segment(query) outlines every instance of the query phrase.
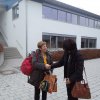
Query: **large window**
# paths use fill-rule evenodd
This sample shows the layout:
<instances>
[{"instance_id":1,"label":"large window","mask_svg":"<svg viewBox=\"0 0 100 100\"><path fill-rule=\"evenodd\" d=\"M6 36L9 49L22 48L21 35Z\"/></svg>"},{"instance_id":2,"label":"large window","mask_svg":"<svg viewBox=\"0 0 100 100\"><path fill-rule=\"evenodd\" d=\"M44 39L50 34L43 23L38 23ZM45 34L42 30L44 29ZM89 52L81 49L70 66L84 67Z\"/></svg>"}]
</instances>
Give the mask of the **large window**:
<instances>
[{"instance_id":1,"label":"large window","mask_svg":"<svg viewBox=\"0 0 100 100\"><path fill-rule=\"evenodd\" d=\"M67 13L67 22L70 23L72 22L72 14L71 13Z\"/></svg>"},{"instance_id":2,"label":"large window","mask_svg":"<svg viewBox=\"0 0 100 100\"><path fill-rule=\"evenodd\" d=\"M98 21L98 29L100 29L100 21Z\"/></svg>"},{"instance_id":3,"label":"large window","mask_svg":"<svg viewBox=\"0 0 100 100\"><path fill-rule=\"evenodd\" d=\"M89 17L84 14L85 15L80 15L73 12L67 11L65 11L61 9L62 10L59 9L47 6L43 6L42 11L43 18L53 19L54 20L58 20L64 22L70 23L78 25L80 25L88 27L100 29L100 20L99 20L95 18L90 18L90 15Z\"/></svg>"},{"instance_id":4,"label":"large window","mask_svg":"<svg viewBox=\"0 0 100 100\"><path fill-rule=\"evenodd\" d=\"M81 38L81 48L96 48L96 39L94 38L89 38L85 37L87 38Z\"/></svg>"},{"instance_id":5,"label":"large window","mask_svg":"<svg viewBox=\"0 0 100 100\"><path fill-rule=\"evenodd\" d=\"M80 16L80 25L86 26L84 25L86 25L86 21L85 17Z\"/></svg>"},{"instance_id":6,"label":"large window","mask_svg":"<svg viewBox=\"0 0 100 100\"><path fill-rule=\"evenodd\" d=\"M43 34L42 36L42 40L46 42L47 42L47 47L50 49L54 49L63 48L63 42L64 40L69 38L72 39L76 41L76 37L74 36L63 35L62 33L61 37L58 33L58 35L56 34L57 35L52 34L48 35L50 34L45 35L47 34Z\"/></svg>"},{"instance_id":7,"label":"large window","mask_svg":"<svg viewBox=\"0 0 100 100\"><path fill-rule=\"evenodd\" d=\"M65 39L71 39L75 41L76 43L76 37L65 37Z\"/></svg>"},{"instance_id":8,"label":"large window","mask_svg":"<svg viewBox=\"0 0 100 100\"><path fill-rule=\"evenodd\" d=\"M56 47L61 48L63 47L63 45L64 37L60 36L57 37L58 42L58 46Z\"/></svg>"},{"instance_id":9,"label":"large window","mask_svg":"<svg viewBox=\"0 0 100 100\"><path fill-rule=\"evenodd\" d=\"M56 36L51 36L51 48L57 48L56 40Z\"/></svg>"},{"instance_id":10,"label":"large window","mask_svg":"<svg viewBox=\"0 0 100 100\"><path fill-rule=\"evenodd\" d=\"M72 15L72 22L73 24L77 24L77 15L73 14Z\"/></svg>"},{"instance_id":11,"label":"large window","mask_svg":"<svg viewBox=\"0 0 100 100\"><path fill-rule=\"evenodd\" d=\"M12 8L12 16L13 20L17 19L19 16L19 5L18 4L16 5Z\"/></svg>"},{"instance_id":12,"label":"large window","mask_svg":"<svg viewBox=\"0 0 100 100\"><path fill-rule=\"evenodd\" d=\"M89 20L89 27L93 28L94 26L94 20L90 19Z\"/></svg>"},{"instance_id":13,"label":"large window","mask_svg":"<svg viewBox=\"0 0 100 100\"><path fill-rule=\"evenodd\" d=\"M87 26L88 28L89 24L89 19L85 17L81 16L80 17L79 22L80 20L80 25L85 26ZM92 26L93 28L93 24L92 22Z\"/></svg>"},{"instance_id":14,"label":"large window","mask_svg":"<svg viewBox=\"0 0 100 100\"><path fill-rule=\"evenodd\" d=\"M67 18L66 12L58 10L58 20L66 22Z\"/></svg>"},{"instance_id":15,"label":"large window","mask_svg":"<svg viewBox=\"0 0 100 100\"><path fill-rule=\"evenodd\" d=\"M98 21L95 21L95 28L98 28Z\"/></svg>"},{"instance_id":16,"label":"large window","mask_svg":"<svg viewBox=\"0 0 100 100\"><path fill-rule=\"evenodd\" d=\"M89 24L89 20L90 19L86 18L86 25L88 28Z\"/></svg>"},{"instance_id":17,"label":"large window","mask_svg":"<svg viewBox=\"0 0 100 100\"><path fill-rule=\"evenodd\" d=\"M48 48L50 48L50 36L48 35L43 35L42 39L46 42Z\"/></svg>"},{"instance_id":18,"label":"large window","mask_svg":"<svg viewBox=\"0 0 100 100\"><path fill-rule=\"evenodd\" d=\"M57 9L52 8L44 6L43 7L43 16L44 18L48 18L52 19L57 20Z\"/></svg>"}]
</instances>

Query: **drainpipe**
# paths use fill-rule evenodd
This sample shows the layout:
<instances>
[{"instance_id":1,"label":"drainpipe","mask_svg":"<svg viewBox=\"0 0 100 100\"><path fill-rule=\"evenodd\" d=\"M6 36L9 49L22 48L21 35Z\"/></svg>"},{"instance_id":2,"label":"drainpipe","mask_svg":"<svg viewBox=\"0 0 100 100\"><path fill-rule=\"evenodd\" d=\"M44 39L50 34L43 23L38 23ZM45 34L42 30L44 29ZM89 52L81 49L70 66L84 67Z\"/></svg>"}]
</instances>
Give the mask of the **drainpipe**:
<instances>
[{"instance_id":1,"label":"drainpipe","mask_svg":"<svg viewBox=\"0 0 100 100\"><path fill-rule=\"evenodd\" d=\"M28 56L28 34L27 23L27 0L25 0L25 4L26 4L25 6L26 10L25 8L26 12L26 56Z\"/></svg>"}]
</instances>

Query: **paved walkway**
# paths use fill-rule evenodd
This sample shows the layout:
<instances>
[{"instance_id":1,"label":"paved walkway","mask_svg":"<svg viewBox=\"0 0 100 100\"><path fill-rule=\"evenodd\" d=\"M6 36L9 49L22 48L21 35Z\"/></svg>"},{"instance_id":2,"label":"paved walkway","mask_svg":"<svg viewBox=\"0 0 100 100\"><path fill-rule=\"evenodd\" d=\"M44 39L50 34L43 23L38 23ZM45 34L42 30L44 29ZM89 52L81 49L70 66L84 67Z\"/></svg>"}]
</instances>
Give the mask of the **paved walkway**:
<instances>
[{"instance_id":1,"label":"paved walkway","mask_svg":"<svg viewBox=\"0 0 100 100\"><path fill-rule=\"evenodd\" d=\"M0 67L0 100L34 100L34 87L27 83L27 77L24 75L19 71L19 65L18 64L21 61L17 62L17 60L15 60L15 62L13 61L9 63L7 63L8 66L5 65L5 66L3 66L2 71ZM100 59L87 60L87 61L85 61L85 68L86 68L87 76L88 76L88 82L89 82L89 85L91 89L91 93L92 93L92 99L89 100L100 100ZM56 69L54 71L55 74L57 74L58 77L58 92L57 93L48 94L48 100L68 100L66 99L67 98L65 84L63 80L63 67L61 68ZM10 74L12 70L12 74ZM13 62L13 65L11 64ZM3 70L3 68L6 70ZM80 100L83 100L83 99L80 99ZM10 67L8 67L10 65ZM4 68L6 66L6 68ZM15 67L14 67L15 64ZM13 69L12 66L13 66Z\"/></svg>"}]
</instances>

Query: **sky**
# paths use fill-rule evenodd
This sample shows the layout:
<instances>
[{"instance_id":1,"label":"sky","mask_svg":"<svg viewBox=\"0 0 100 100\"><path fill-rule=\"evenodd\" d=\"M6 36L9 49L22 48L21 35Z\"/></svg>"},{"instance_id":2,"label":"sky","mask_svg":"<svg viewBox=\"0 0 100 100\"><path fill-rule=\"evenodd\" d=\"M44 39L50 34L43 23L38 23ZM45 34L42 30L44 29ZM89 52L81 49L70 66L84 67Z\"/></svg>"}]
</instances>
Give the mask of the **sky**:
<instances>
[{"instance_id":1,"label":"sky","mask_svg":"<svg viewBox=\"0 0 100 100\"><path fill-rule=\"evenodd\" d=\"M71 5L75 7L80 8L87 11L91 12L95 14L100 15L100 0L56 0L62 2L63 2L67 4Z\"/></svg>"}]
</instances>

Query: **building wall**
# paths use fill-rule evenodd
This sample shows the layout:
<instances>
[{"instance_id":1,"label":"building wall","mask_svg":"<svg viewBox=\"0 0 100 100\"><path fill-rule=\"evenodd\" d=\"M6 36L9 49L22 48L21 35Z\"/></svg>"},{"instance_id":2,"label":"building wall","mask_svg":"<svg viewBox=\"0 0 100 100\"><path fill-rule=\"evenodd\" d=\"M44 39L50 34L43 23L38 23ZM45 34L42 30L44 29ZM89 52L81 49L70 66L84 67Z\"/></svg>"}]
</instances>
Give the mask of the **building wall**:
<instances>
[{"instance_id":1,"label":"building wall","mask_svg":"<svg viewBox=\"0 0 100 100\"><path fill-rule=\"evenodd\" d=\"M18 18L14 20L12 18L12 9L9 10L3 13L1 17L1 30L3 35L5 39L8 44L9 47L17 47L17 48L24 58L26 55L26 2L27 1L23 0L19 3L19 18Z\"/></svg>"},{"instance_id":2,"label":"building wall","mask_svg":"<svg viewBox=\"0 0 100 100\"><path fill-rule=\"evenodd\" d=\"M37 47L37 42L42 40L42 34L43 30L42 26L43 28L42 24L43 25L42 21L43 23L42 16L42 5L43 4L32 1L28 1L27 4L27 16L28 14L27 19L27 23L28 29L27 27L28 37L28 52L29 52L36 49Z\"/></svg>"},{"instance_id":3,"label":"building wall","mask_svg":"<svg viewBox=\"0 0 100 100\"><path fill-rule=\"evenodd\" d=\"M43 31L51 33L65 34L68 35L75 35L76 36L76 40L78 49L81 49L81 36L92 37L96 37L97 39L97 48L100 48L100 44L99 46L100 40L100 36L99 32L100 34L100 29L97 29L85 27L77 25L69 24L58 21L49 20L43 19L43 28L42 26Z\"/></svg>"},{"instance_id":4,"label":"building wall","mask_svg":"<svg viewBox=\"0 0 100 100\"><path fill-rule=\"evenodd\" d=\"M35 49L36 47L37 42L41 40L42 40L42 33L44 32L52 34L52 33L63 34L70 35L74 35L76 36L76 40L78 49L81 49L81 36L92 37L96 37L97 39L97 48L99 48L100 50L100 29L96 29L82 26L70 24L68 23L66 23L59 21L48 19L42 18L42 5L43 4L32 1L28 1L28 49L29 53L30 51Z\"/></svg>"},{"instance_id":5,"label":"building wall","mask_svg":"<svg viewBox=\"0 0 100 100\"><path fill-rule=\"evenodd\" d=\"M2 32L6 41L10 47L17 47L20 52L24 58L26 55L26 51L28 51L28 53L37 48L37 42L42 40L42 34L43 32L47 33L51 33L51 34L55 33L60 34L72 35L76 36L76 40L78 49L82 48L81 47L81 36L92 37L96 37L97 39L97 48L99 48L100 50L100 29L96 29L82 26L66 23L59 21L48 19L46 19L42 18L42 4L34 1L26 0L22 0L19 4L19 18L15 20L12 20L12 9L8 10L8 11L3 13L1 17L1 26Z\"/></svg>"}]
</instances>

